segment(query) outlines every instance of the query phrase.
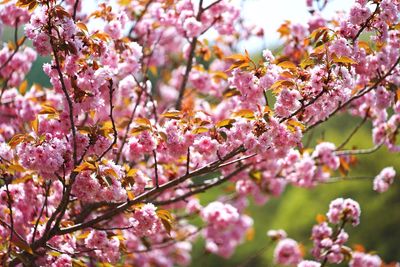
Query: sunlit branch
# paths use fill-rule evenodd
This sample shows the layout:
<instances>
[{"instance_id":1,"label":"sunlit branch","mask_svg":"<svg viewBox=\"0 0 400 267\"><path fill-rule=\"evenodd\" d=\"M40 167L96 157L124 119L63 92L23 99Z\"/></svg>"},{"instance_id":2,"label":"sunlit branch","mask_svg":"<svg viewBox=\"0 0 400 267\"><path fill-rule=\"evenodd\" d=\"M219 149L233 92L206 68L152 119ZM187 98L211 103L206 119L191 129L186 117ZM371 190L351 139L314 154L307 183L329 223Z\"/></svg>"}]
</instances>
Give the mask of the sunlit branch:
<instances>
[{"instance_id":1,"label":"sunlit branch","mask_svg":"<svg viewBox=\"0 0 400 267\"><path fill-rule=\"evenodd\" d=\"M383 143L379 144L374 146L374 147L367 149L348 150L337 151L334 153L338 156L347 155L355 155L366 154L370 154L376 151L381 147L382 147Z\"/></svg>"},{"instance_id":2,"label":"sunlit branch","mask_svg":"<svg viewBox=\"0 0 400 267\"><path fill-rule=\"evenodd\" d=\"M328 184L340 182L345 181L355 181L368 179L372 179L375 177L369 176L338 176L336 177L331 177L328 181L324 182L324 183Z\"/></svg>"}]
</instances>

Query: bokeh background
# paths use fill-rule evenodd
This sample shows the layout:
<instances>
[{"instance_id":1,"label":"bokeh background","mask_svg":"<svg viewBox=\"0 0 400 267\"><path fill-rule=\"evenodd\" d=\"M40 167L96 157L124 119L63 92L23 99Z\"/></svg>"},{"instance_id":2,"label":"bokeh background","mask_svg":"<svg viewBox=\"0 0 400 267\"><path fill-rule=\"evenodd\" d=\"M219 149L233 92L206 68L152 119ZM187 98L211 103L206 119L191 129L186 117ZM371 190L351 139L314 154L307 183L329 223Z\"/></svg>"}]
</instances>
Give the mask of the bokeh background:
<instances>
[{"instance_id":1,"label":"bokeh background","mask_svg":"<svg viewBox=\"0 0 400 267\"><path fill-rule=\"evenodd\" d=\"M383 194L378 194L372 190L372 178L383 168L387 166L393 166L400 173L400 154L390 154L384 147L373 154L359 156L359 162L350 171L349 176L371 176L371 179L350 180L329 184L321 185L311 190L289 187L279 199L272 199L263 206L250 205L247 212L254 220L254 234L249 236L249 240L237 248L236 252L232 258L228 260L208 253L204 250L204 243L200 238L194 247L192 266L220 266L274 266L272 258L274 246L266 235L268 229L284 229L290 237L295 239L303 245L308 258L312 243L310 239L311 228L315 222L316 214L326 214L330 200L340 197L350 197L359 202L362 208L361 224L354 228L348 226L347 230L350 235L349 245L363 244L367 251L375 251L387 262L400 260L400 182L398 178L389 191ZM254 58L260 57L262 49L266 47L272 50L279 50L281 44L278 39L277 29L284 20L288 19L293 22L306 23L310 16L305 5L305 0L247 0L241 5L245 20L263 27L265 34L265 40L254 39L241 43L239 49L248 49ZM361 120L347 115L338 115L332 120L323 124L312 132L312 145L324 140L340 144ZM371 139L371 125L365 124L346 147L369 148L373 146ZM30 84L38 83L44 86L50 86L48 78L42 71L42 64L50 59L39 57L27 78ZM337 10L348 11L353 1L349 0L331 0L323 14L329 17ZM205 204L216 199L225 186L223 186L201 195L201 203ZM13 32L9 29L5 29L2 37L3 41L11 40Z\"/></svg>"}]
</instances>

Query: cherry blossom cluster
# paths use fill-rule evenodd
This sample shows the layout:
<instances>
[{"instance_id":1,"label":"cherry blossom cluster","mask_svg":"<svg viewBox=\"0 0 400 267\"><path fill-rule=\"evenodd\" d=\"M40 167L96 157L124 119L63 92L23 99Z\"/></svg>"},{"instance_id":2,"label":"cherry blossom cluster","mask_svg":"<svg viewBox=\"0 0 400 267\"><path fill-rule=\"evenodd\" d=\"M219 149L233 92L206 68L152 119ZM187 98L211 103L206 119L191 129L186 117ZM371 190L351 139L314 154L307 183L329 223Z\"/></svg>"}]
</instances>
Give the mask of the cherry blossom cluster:
<instances>
[{"instance_id":1,"label":"cherry blossom cluster","mask_svg":"<svg viewBox=\"0 0 400 267\"><path fill-rule=\"evenodd\" d=\"M278 30L284 43L282 53L273 53L265 48L258 62L246 51L237 51L238 44L253 36L263 38L262 25L250 25L243 19L240 7L228 0L198 1L190 0L168 1L155 0L109 1L87 9L81 0L11 0L0 3L0 25L14 32L14 38L0 47L0 210L0 265L16 265L31 262L39 266L60 266L121 263L138 266L190 265L192 245L199 238L205 239L205 251L227 258L234 254L236 248L251 236L253 220L247 213L250 197L260 206L273 197L279 197L289 185L313 189L322 183L351 178L351 168L357 161L357 155L372 153L384 145L393 153L399 153L398 137L400 124L400 35L399 24L400 2L396 0L356 0L348 14L338 13L331 18L324 18L323 10L330 1L306 1L311 17L307 25L286 21ZM361 251L353 253L344 245L349 237L342 227L347 223L359 224L360 208L354 200L338 198L331 203L327 220L313 227L313 260L303 260L303 247L281 231L269 233L278 243L274 257L276 263L288 265L317 266L348 260L350 265L377 264L382 260ZM304 136L311 130L340 113L346 113L363 120L341 145ZM50 59L41 67L51 83L48 88L28 80L27 76L38 55ZM373 148L360 149L350 146L352 137L366 122L370 122ZM386 192L395 180L395 168L387 167L373 180L373 190ZM200 194L216 187L222 189L218 198L207 203Z\"/></svg>"},{"instance_id":2,"label":"cherry blossom cluster","mask_svg":"<svg viewBox=\"0 0 400 267\"><path fill-rule=\"evenodd\" d=\"M319 223L312 228L312 233L311 238L313 242L313 247L311 251L311 256L316 260L307 260L303 259L304 255L304 251L299 243L292 239L287 237L286 233L282 230L272 230L268 231L268 235L273 240L278 242L274 251L274 259L275 263L286 266L317 267L324 266L328 263L333 264L341 264L345 259L350 257L349 266L372 266L377 267L381 266L382 262L381 258L377 255L369 254L364 251L358 250L353 250L345 245L349 238L348 234L344 229L345 225L350 222L355 226L359 220L360 214L360 208L357 202L351 199L345 199L339 198L331 202L328 213L324 216L319 214Z\"/></svg>"}]
</instances>

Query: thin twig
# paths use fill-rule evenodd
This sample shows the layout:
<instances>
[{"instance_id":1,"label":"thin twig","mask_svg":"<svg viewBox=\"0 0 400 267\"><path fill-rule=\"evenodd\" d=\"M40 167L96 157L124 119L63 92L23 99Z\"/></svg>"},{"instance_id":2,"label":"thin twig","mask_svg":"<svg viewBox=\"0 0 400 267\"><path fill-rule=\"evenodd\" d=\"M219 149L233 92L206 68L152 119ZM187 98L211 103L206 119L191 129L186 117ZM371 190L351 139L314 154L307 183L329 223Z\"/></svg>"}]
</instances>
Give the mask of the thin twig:
<instances>
[{"instance_id":1,"label":"thin twig","mask_svg":"<svg viewBox=\"0 0 400 267\"><path fill-rule=\"evenodd\" d=\"M208 189L216 186L223 183L239 173L250 166L250 164L246 164L236 169L236 170L229 174L225 176L223 176L210 183L203 184L203 185L182 195L166 200L163 201L153 202L154 205L158 206L171 204L180 201L184 200L191 196L196 194L205 192Z\"/></svg>"},{"instance_id":2,"label":"thin twig","mask_svg":"<svg viewBox=\"0 0 400 267\"><path fill-rule=\"evenodd\" d=\"M36 234L39 223L44 211L44 209L47 205L48 197L51 184L51 179L48 183L48 185L46 182L45 193L45 199L42 206L37 219L36 220L33 233L31 240L31 243L34 243L36 236Z\"/></svg>"},{"instance_id":3,"label":"thin twig","mask_svg":"<svg viewBox=\"0 0 400 267\"><path fill-rule=\"evenodd\" d=\"M154 148L153 150L152 153L153 151L154 164L155 180L156 188L159 188L159 182L158 171L158 167L157 156L156 151Z\"/></svg>"},{"instance_id":4,"label":"thin twig","mask_svg":"<svg viewBox=\"0 0 400 267\"><path fill-rule=\"evenodd\" d=\"M374 147L367 149L348 150L337 151L334 153L338 156L347 155L353 155L366 154L370 154L376 151L381 147L382 147L383 143L379 144L374 146Z\"/></svg>"},{"instance_id":5,"label":"thin twig","mask_svg":"<svg viewBox=\"0 0 400 267\"><path fill-rule=\"evenodd\" d=\"M376 88L387 78L400 62L400 56L399 56L396 61L388 71L379 79L372 85L369 87L362 90L357 94L345 102L341 104L339 104L337 108L325 118L307 127L306 131L305 132L309 130L326 121L333 116L339 111L343 108L347 106L353 101L359 98Z\"/></svg>"},{"instance_id":6,"label":"thin twig","mask_svg":"<svg viewBox=\"0 0 400 267\"><path fill-rule=\"evenodd\" d=\"M351 139L358 131L364 124L366 121L368 117L368 112L367 112L363 119L353 130L350 134L337 148L337 150L339 150L343 148Z\"/></svg>"},{"instance_id":7,"label":"thin twig","mask_svg":"<svg viewBox=\"0 0 400 267\"><path fill-rule=\"evenodd\" d=\"M0 71L5 67L8 65L8 64L13 58L17 53L19 49L25 41L26 40L26 36L23 36L20 42L19 43L18 36L18 26L19 18L16 18L15 23L14 39L15 45L16 46L13 52L7 59L0 67Z\"/></svg>"},{"instance_id":8,"label":"thin twig","mask_svg":"<svg viewBox=\"0 0 400 267\"><path fill-rule=\"evenodd\" d=\"M101 154L97 160L100 161L112 148L117 142L118 136L118 134L113 116L113 108L114 110L113 101L113 91L115 90L113 87L113 81L110 77L109 82L109 91L110 103L110 107L109 116L112 124L113 134L113 141L105 151Z\"/></svg>"},{"instance_id":9,"label":"thin twig","mask_svg":"<svg viewBox=\"0 0 400 267\"><path fill-rule=\"evenodd\" d=\"M370 22L378 12L379 11L380 3L378 3L377 2L376 7L374 11L371 15L365 22L361 27L355 36L352 40L354 43L357 40L360 35L365 29L369 24Z\"/></svg>"},{"instance_id":10,"label":"thin twig","mask_svg":"<svg viewBox=\"0 0 400 267\"><path fill-rule=\"evenodd\" d=\"M79 0L75 0L74 6L73 9L73 13L72 17L75 22L76 19L77 9L79 4Z\"/></svg>"},{"instance_id":11,"label":"thin twig","mask_svg":"<svg viewBox=\"0 0 400 267\"><path fill-rule=\"evenodd\" d=\"M125 133L122 139L121 144L117 153L116 159L116 163L118 164L122 154L122 151L127 140L129 134L130 128L131 125L135 116L135 114L141 100L142 95L144 90L141 86L141 91L139 92L137 100L130 116L129 121L126 127L125 132Z\"/></svg>"},{"instance_id":12,"label":"thin twig","mask_svg":"<svg viewBox=\"0 0 400 267\"><path fill-rule=\"evenodd\" d=\"M185 181L191 178L211 172L217 170L224 162L245 151L244 146L240 146L233 150L220 160L215 161L188 174L175 179L161 185L157 188L155 187L145 192L140 195L117 206L113 206L110 210L92 220L61 229L52 235L60 235L69 233L92 226L98 223L108 219L130 208L131 206L141 202L153 196L158 193L166 190L180 184Z\"/></svg>"},{"instance_id":13,"label":"thin twig","mask_svg":"<svg viewBox=\"0 0 400 267\"><path fill-rule=\"evenodd\" d=\"M335 183L343 181L354 181L366 179L372 179L375 177L369 176L339 176L335 177L330 177L328 181L324 182L326 184Z\"/></svg>"},{"instance_id":14,"label":"thin twig","mask_svg":"<svg viewBox=\"0 0 400 267\"><path fill-rule=\"evenodd\" d=\"M6 190L7 198L7 206L9 210L10 224L10 230L11 228L10 235L10 241L7 252L7 255L10 255L12 247L12 241L14 233L14 221L13 217L12 200L11 195L9 189L9 181L6 180L8 179L4 179L5 181Z\"/></svg>"}]
</instances>

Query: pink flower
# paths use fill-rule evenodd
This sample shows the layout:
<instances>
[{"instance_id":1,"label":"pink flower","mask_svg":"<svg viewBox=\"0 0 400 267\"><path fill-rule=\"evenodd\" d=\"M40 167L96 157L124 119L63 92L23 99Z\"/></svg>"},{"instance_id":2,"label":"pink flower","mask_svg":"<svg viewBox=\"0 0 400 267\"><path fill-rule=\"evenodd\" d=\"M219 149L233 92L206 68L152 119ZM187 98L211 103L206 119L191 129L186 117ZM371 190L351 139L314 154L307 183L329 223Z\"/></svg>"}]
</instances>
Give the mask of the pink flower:
<instances>
[{"instance_id":1,"label":"pink flower","mask_svg":"<svg viewBox=\"0 0 400 267\"><path fill-rule=\"evenodd\" d=\"M340 162L339 157L334 154L334 153L336 149L335 145L332 143L324 142L317 145L313 154L313 156L318 158L321 162L330 168L334 170L338 169L340 164Z\"/></svg>"},{"instance_id":2,"label":"pink flower","mask_svg":"<svg viewBox=\"0 0 400 267\"><path fill-rule=\"evenodd\" d=\"M267 232L267 236L271 238L273 239L271 240L281 240L286 238L287 237L287 233L283 230L281 229L277 229L279 230L270 230Z\"/></svg>"},{"instance_id":3,"label":"pink flower","mask_svg":"<svg viewBox=\"0 0 400 267\"><path fill-rule=\"evenodd\" d=\"M394 181L395 175L396 177L396 172L393 167L386 167L376 176L373 182L373 190L374 190L380 193L386 192L389 188L389 187Z\"/></svg>"},{"instance_id":4,"label":"pink flower","mask_svg":"<svg viewBox=\"0 0 400 267\"><path fill-rule=\"evenodd\" d=\"M100 249L104 247L107 244L108 240L107 236L107 232L103 231L92 230L88 236L85 240L85 244L88 248L93 249Z\"/></svg>"},{"instance_id":5,"label":"pink flower","mask_svg":"<svg viewBox=\"0 0 400 267\"><path fill-rule=\"evenodd\" d=\"M161 222L157 215L156 208L153 204L149 203L144 205L144 206L140 208L135 210L133 217L129 219L130 224L133 226L132 231L137 235L141 237L154 235L158 233L162 230Z\"/></svg>"},{"instance_id":6,"label":"pink flower","mask_svg":"<svg viewBox=\"0 0 400 267\"><path fill-rule=\"evenodd\" d=\"M378 255L374 255L368 254L361 252L354 252L352 256L352 258L349 264L350 267L379 267L382 265L382 261Z\"/></svg>"},{"instance_id":7,"label":"pink flower","mask_svg":"<svg viewBox=\"0 0 400 267\"><path fill-rule=\"evenodd\" d=\"M330 203L329 210L327 214L328 219L330 223L336 224L341 223L339 222L343 220L350 221L354 227L355 226L358 225L360 220L360 214L361 212L359 204L355 201L351 199L349 199L337 198Z\"/></svg>"},{"instance_id":8,"label":"pink flower","mask_svg":"<svg viewBox=\"0 0 400 267\"><path fill-rule=\"evenodd\" d=\"M296 266L299 267L320 267L321 265L321 263L315 261L305 260L303 261L302 261Z\"/></svg>"},{"instance_id":9,"label":"pink flower","mask_svg":"<svg viewBox=\"0 0 400 267\"><path fill-rule=\"evenodd\" d=\"M57 259L51 266L52 267L68 267L73 266L72 262L72 258L69 255L65 254L61 254Z\"/></svg>"},{"instance_id":10,"label":"pink flower","mask_svg":"<svg viewBox=\"0 0 400 267\"><path fill-rule=\"evenodd\" d=\"M362 26L361 25L362 23L366 21L369 16L370 16L371 12L368 7L364 7L357 3L351 8L350 13L350 22L353 24Z\"/></svg>"},{"instance_id":11,"label":"pink flower","mask_svg":"<svg viewBox=\"0 0 400 267\"><path fill-rule=\"evenodd\" d=\"M203 220L207 223L207 227L204 231L203 234L206 240L206 246L207 250L226 258L230 257L233 253L236 246L242 242L245 234L252 224L253 223L251 218L247 216L239 214L236 208L229 204L224 204L220 202L212 202L203 209L200 214Z\"/></svg>"},{"instance_id":12,"label":"pink flower","mask_svg":"<svg viewBox=\"0 0 400 267\"><path fill-rule=\"evenodd\" d=\"M190 17L186 19L183 24L183 27L186 31L186 33L188 37L195 37L201 34L202 26L201 22L200 22L193 17Z\"/></svg>"},{"instance_id":13,"label":"pink flower","mask_svg":"<svg viewBox=\"0 0 400 267\"><path fill-rule=\"evenodd\" d=\"M274 251L274 261L276 264L289 265L294 265L299 263L302 259L302 254L300 248L298 244L295 240L288 238L286 238L279 241Z\"/></svg>"},{"instance_id":14,"label":"pink flower","mask_svg":"<svg viewBox=\"0 0 400 267\"><path fill-rule=\"evenodd\" d=\"M326 256L329 263L340 263L344 259L344 255L342 249L343 245L348 239L348 235L343 229L337 234L334 235L333 229L325 222L313 226L311 238L313 240L313 244L312 255L317 259L324 259Z\"/></svg>"}]
</instances>

